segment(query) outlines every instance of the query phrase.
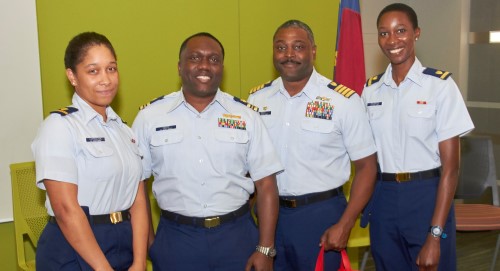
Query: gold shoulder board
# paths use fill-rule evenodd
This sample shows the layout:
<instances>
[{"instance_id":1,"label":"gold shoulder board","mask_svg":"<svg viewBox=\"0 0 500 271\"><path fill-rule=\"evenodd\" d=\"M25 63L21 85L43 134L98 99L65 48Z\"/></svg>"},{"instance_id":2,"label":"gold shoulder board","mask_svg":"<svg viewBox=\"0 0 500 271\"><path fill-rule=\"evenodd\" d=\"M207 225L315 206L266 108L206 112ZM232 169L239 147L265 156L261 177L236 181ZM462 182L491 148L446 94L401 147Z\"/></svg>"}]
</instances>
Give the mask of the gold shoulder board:
<instances>
[{"instance_id":1,"label":"gold shoulder board","mask_svg":"<svg viewBox=\"0 0 500 271\"><path fill-rule=\"evenodd\" d=\"M162 96L158 97L145 104L140 106L139 109L140 110L141 110L145 108L151 104L158 101L163 99L166 96Z\"/></svg>"},{"instance_id":2,"label":"gold shoulder board","mask_svg":"<svg viewBox=\"0 0 500 271\"><path fill-rule=\"evenodd\" d=\"M78 109L73 107L65 107L54 111L49 112L52 114L52 113L59 114L62 116L66 116L67 115L78 111Z\"/></svg>"},{"instance_id":3,"label":"gold shoulder board","mask_svg":"<svg viewBox=\"0 0 500 271\"><path fill-rule=\"evenodd\" d=\"M433 76L439 78L443 80L446 80L450 75L451 77L451 73L446 71L439 70L432 68L425 68L423 72L424 74Z\"/></svg>"},{"instance_id":4,"label":"gold shoulder board","mask_svg":"<svg viewBox=\"0 0 500 271\"><path fill-rule=\"evenodd\" d=\"M244 100L237 97L233 97L233 98L235 101L240 103L257 112L259 111L259 108L256 106L251 104Z\"/></svg>"},{"instance_id":5,"label":"gold shoulder board","mask_svg":"<svg viewBox=\"0 0 500 271\"><path fill-rule=\"evenodd\" d=\"M260 85L251 89L249 93L250 94L252 94L260 90L269 86L271 86L271 85L273 81L269 81L269 82Z\"/></svg>"},{"instance_id":6,"label":"gold shoulder board","mask_svg":"<svg viewBox=\"0 0 500 271\"><path fill-rule=\"evenodd\" d=\"M366 86L371 86L373 84L378 82L382 77L384 73L381 73L381 74L374 76L368 79L366 83Z\"/></svg>"},{"instance_id":7,"label":"gold shoulder board","mask_svg":"<svg viewBox=\"0 0 500 271\"><path fill-rule=\"evenodd\" d=\"M344 97L349 98L356 93L355 91L341 84L335 83L337 82L332 81L332 82L328 84L328 87L339 93L344 96Z\"/></svg>"}]
</instances>

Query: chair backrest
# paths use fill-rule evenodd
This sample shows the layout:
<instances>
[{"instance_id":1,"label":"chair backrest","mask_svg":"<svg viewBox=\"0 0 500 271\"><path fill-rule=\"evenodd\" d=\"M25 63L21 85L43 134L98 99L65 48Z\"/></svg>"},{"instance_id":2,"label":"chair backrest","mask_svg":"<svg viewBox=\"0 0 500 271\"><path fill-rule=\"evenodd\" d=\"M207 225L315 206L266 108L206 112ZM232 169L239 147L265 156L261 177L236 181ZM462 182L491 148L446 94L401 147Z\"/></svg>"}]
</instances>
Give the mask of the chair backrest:
<instances>
[{"instance_id":1,"label":"chair backrest","mask_svg":"<svg viewBox=\"0 0 500 271\"><path fill-rule=\"evenodd\" d=\"M478 198L482 196L487 188L491 186L492 194L493 204L500 207L499 201L495 161L493 151L493 146L491 138L487 136L466 136L461 138L461 151L460 172L455 198L465 199Z\"/></svg>"},{"instance_id":2,"label":"chair backrest","mask_svg":"<svg viewBox=\"0 0 500 271\"><path fill-rule=\"evenodd\" d=\"M14 224L16 239L16 248L19 266L24 269L27 263L25 251L25 237L28 237L33 247L36 248L40 236L48 220L48 215L44 205L45 199L45 195L44 191L37 188L35 182L36 178L34 162L25 162L25 163L10 164L11 173L12 193L14 212Z\"/></svg>"}]
</instances>

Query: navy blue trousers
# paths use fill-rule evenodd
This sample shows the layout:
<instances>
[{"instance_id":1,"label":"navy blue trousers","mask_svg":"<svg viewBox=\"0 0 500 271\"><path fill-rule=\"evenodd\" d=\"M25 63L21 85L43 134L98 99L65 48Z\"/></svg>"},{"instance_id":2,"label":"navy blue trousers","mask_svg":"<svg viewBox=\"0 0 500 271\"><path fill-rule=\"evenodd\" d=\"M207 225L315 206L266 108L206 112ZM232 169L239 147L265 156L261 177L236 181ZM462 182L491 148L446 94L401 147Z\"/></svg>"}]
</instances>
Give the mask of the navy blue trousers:
<instances>
[{"instance_id":1,"label":"navy blue trousers","mask_svg":"<svg viewBox=\"0 0 500 271\"><path fill-rule=\"evenodd\" d=\"M39 239L36 254L36 271L52 271L56 270L61 271L89 271L93 270L68 243L58 225L54 223L49 222L44 229ZM114 270L127 270L131 265L133 261L132 234L132 229L130 221L125 221L114 225L110 224L91 225L95 237L101 249Z\"/></svg>"},{"instance_id":2,"label":"navy blue trousers","mask_svg":"<svg viewBox=\"0 0 500 271\"><path fill-rule=\"evenodd\" d=\"M158 271L166 270L171 271L229 271L244 270L248 260L255 250L258 240L258 230L249 213L235 220L210 229L206 228L180 224L161 217L157 230L155 240L149 252L153 265L153 270Z\"/></svg>"},{"instance_id":3,"label":"navy blue trousers","mask_svg":"<svg viewBox=\"0 0 500 271\"><path fill-rule=\"evenodd\" d=\"M319 245L321 236L328 228L337 223L344 211L347 205L345 196L342 194L333 198L315 203L295 208L290 208L280 207L276 237L276 243L277 255L275 259L274 268L275 271L310 271L314 270L317 257L320 249ZM326 251L324 257L324 270L337 270L340 265L340 253L332 251Z\"/></svg>"},{"instance_id":4,"label":"navy blue trousers","mask_svg":"<svg viewBox=\"0 0 500 271\"><path fill-rule=\"evenodd\" d=\"M418 270L416 259L427 238L436 200L439 177L426 180L419 180L399 183L386 181L381 181L378 193L374 198L372 213L370 221L370 227L371 249L377 271L391 270ZM452 204L444 229L448 237L440 240L441 253L438 270L449 271L456 270L456 234L454 208Z\"/></svg>"}]
</instances>

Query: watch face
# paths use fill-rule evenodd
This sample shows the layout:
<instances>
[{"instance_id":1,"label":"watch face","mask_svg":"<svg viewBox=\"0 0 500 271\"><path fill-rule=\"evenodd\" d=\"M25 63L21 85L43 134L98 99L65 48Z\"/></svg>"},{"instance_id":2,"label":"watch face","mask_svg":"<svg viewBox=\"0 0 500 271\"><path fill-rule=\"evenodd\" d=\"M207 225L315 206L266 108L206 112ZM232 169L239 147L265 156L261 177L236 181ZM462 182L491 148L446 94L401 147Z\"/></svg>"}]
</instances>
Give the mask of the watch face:
<instances>
[{"instance_id":1,"label":"watch face","mask_svg":"<svg viewBox=\"0 0 500 271\"><path fill-rule=\"evenodd\" d=\"M277 256L276 255L276 249L272 248L271 248L269 252L268 256L273 257Z\"/></svg>"},{"instance_id":2,"label":"watch face","mask_svg":"<svg viewBox=\"0 0 500 271\"><path fill-rule=\"evenodd\" d=\"M433 235L438 236L440 236L442 233L442 229L439 227L432 227L431 231Z\"/></svg>"}]
</instances>

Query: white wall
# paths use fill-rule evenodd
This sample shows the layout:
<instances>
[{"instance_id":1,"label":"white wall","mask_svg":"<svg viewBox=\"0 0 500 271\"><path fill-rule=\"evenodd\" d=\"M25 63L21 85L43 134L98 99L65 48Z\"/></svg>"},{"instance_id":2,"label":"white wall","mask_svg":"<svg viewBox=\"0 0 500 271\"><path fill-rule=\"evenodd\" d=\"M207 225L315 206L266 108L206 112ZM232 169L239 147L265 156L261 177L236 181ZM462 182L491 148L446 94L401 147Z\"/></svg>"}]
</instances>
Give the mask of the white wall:
<instances>
[{"instance_id":1,"label":"white wall","mask_svg":"<svg viewBox=\"0 0 500 271\"><path fill-rule=\"evenodd\" d=\"M452 77L457 83L461 89L462 93L466 92L467 83L466 79L467 75L468 56L466 51L467 47L468 21L468 8L467 4L469 0L391 0L360 0L364 43L366 73L367 77L379 74L385 71L388 62L378 46L377 36L376 19L379 13L386 5L397 2L405 3L410 6L416 11L421 31L421 35L416 46L416 52L417 56L424 66L429 67L446 70L453 73Z\"/></svg>"},{"instance_id":2,"label":"white wall","mask_svg":"<svg viewBox=\"0 0 500 271\"><path fill-rule=\"evenodd\" d=\"M9 165L12 163L29 161L33 160L30 148L30 144L34 137L43 115L42 110L40 72L38 49L38 42L35 0L23 0L19 1L5 0L0 0L0 94L0 177L0 222L13 221L10 173Z\"/></svg>"}]
</instances>

